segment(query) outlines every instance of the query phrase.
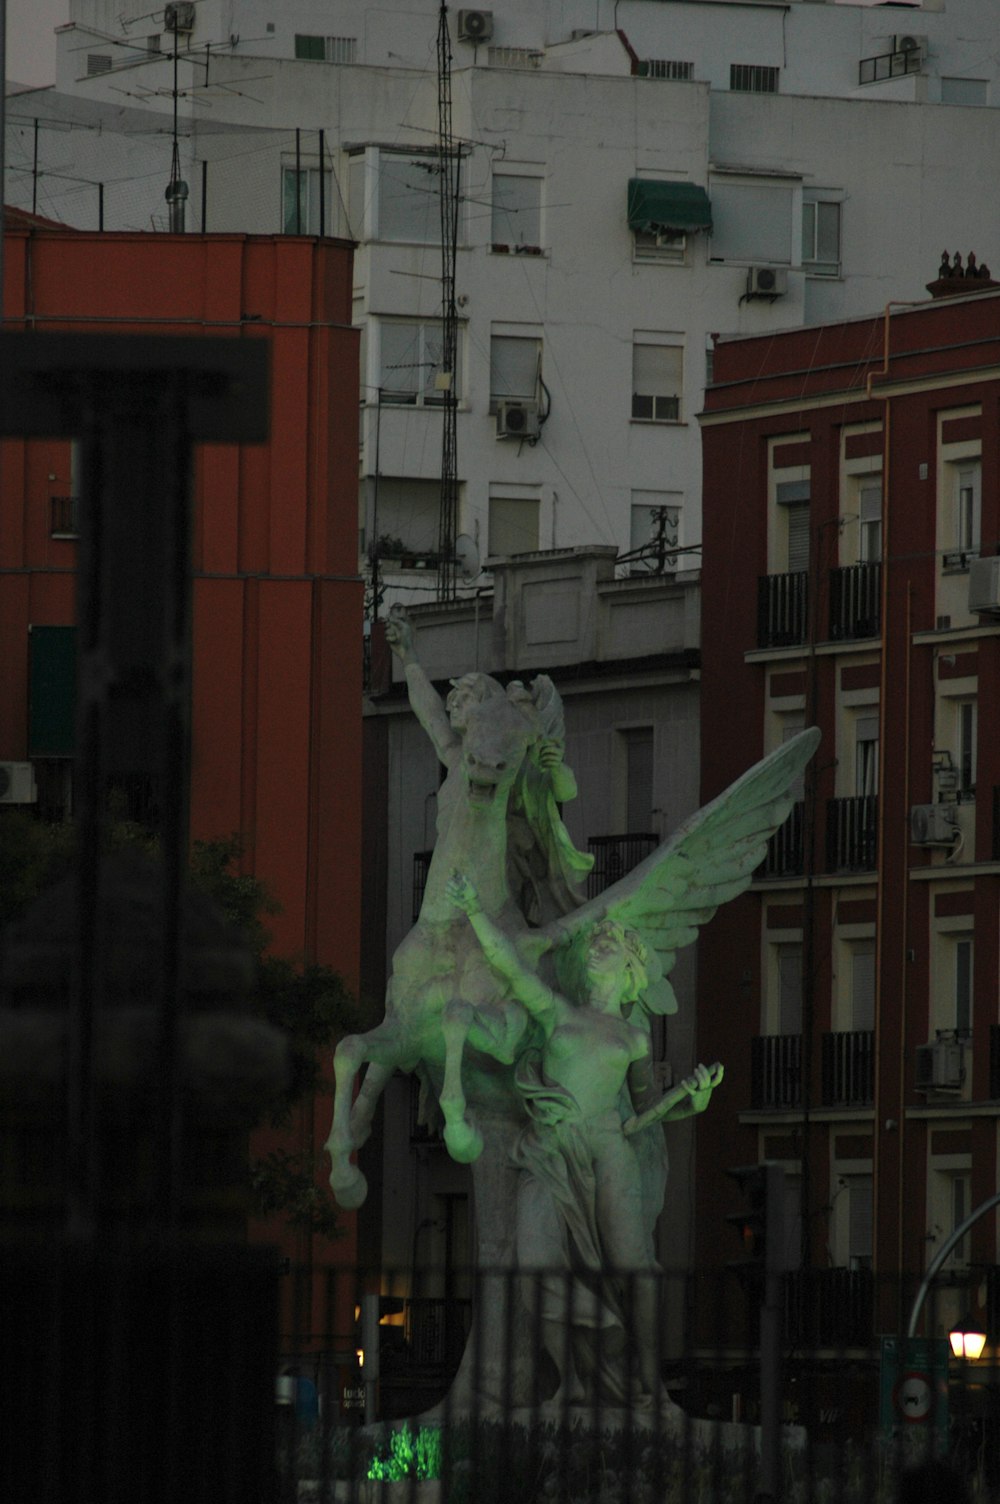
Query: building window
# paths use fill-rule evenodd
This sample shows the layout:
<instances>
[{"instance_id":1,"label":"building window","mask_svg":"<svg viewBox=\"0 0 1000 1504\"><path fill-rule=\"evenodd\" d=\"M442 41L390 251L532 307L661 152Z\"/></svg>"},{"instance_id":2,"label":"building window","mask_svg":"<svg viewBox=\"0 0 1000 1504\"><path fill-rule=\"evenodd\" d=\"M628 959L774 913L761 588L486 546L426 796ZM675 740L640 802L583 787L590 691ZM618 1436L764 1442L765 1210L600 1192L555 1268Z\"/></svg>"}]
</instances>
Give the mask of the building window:
<instances>
[{"instance_id":1,"label":"building window","mask_svg":"<svg viewBox=\"0 0 1000 1504\"><path fill-rule=\"evenodd\" d=\"M847 1235L846 1264L848 1269L858 1271L871 1269L873 1254L873 1177L865 1175L853 1175L846 1178L847 1216Z\"/></svg>"},{"instance_id":2,"label":"building window","mask_svg":"<svg viewBox=\"0 0 1000 1504\"><path fill-rule=\"evenodd\" d=\"M988 81L984 79L971 79L951 77L941 77L941 102L945 104L968 106L986 106L988 102Z\"/></svg>"},{"instance_id":3,"label":"building window","mask_svg":"<svg viewBox=\"0 0 1000 1504\"><path fill-rule=\"evenodd\" d=\"M639 63L638 69L639 75L657 79L681 81L691 80L694 76L694 62L660 59L647 59Z\"/></svg>"},{"instance_id":4,"label":"building window","mask_svg":"<svg viewBox=\"0 0 1000 1504\"><path fill-rule=\"evenodd\" d=\"M495 413L499 401L516 400L534 401L537 397L541 370L542 342L540 337L527 335L523 336L493 333L491 337L490 352L490 411Z\"/></svg>"},{"instance_id":5,"label":"building window","mask_svg":"<svg viewBox=\"0 0 1000 1504\"><path fill-rule=\"evenodd\" d=\"M653 232L634 230L634 260L639 261L653 261L683 264L686 256L687 237L684 232L662 231Z\"/></svg>"},{"instance_id":6,"label":"building window","mask_svg":"<svg viewBox=\"0 0 1000 1504\"><path fill-rule=\"evenodd\" d=\"M333 207L331 195L333 174L328 170L322 172L322 195L320 168L305 168L283 167L282 172L282 216L283 232L287 234L320 235L327 231ZM321 223L321 217L327 217L327 226Z\"/></svg>"},{"instance_id":7,"label":"building window","mask_svg":"<svg viewBox=\"0 0 1000 1504\"><path fill-rule=\"evenodd\" d=\"M440 195L440 167L437 155L431 152L394 152L370 147L354 151L349 158L348 175L351 225L355 236L363 240L439 245L441 236ZM459 242L464 244L464 223L460 198L457 231Z\"/></svg>"},{"instance_id":8,"label":"building window","mask_svg":"<svg viewBox=\"0 0 1000 1504\"><path fill-rule=\"evenodd\" d=\"M855 719L855 794L860 797L871 797L878 793L879 718L877 713L860 713Z\"/></svg>"},{"instance_id":9,"label":"building window","mask_svg":"<svg viewBox=\"0 0 1000 1504\"><path fill-rule=\"evenodd\" d=\"M675 422L680 420L683 376L683 348L678 345L638 342L633 345L633 378L631 415L633 419L658 422Z\"/></svg>"},{"instance_id":10,"label":"building window","mask_svg":"<svg viewBox=\"0 0 1000 1504\"><path fill-rule=\"evenodd\" d=\"M380 341L380 362L379 379L380 397L383 404L419 406L439 405L443 402L451 374L444 370L442 325L437 321L382 320L379 327ZM453 374L456 393L461 390L460 349L456 344L456 370Z\"/></svg>"},{"instance_id":11,"label":"building window","mask_svg":"<svg viewBox=\"0 0 1000 1504\"><path fill-rule=\"evenodd\" d=\"M788 181L734 181L728 177L714 176L711 181L710 192L712 210L711 257L713 261L734 261L755 264L791 265L792 260L793 206L797 187Z\"/></svg>"},{"instance_id":12,"label":"building window","mask_svg":"<svg viewBox=\"0 0 1000 1504\"><path fill-rule=\"evenodd\" d=\"M490 496L488 520L488 555L501 557L537 551L539 547L539 518L540 504L537 499L496 496Z\"/></svg>"},{"instance_id":13,"label":"building window","mask_svg":"<svg viewBox=\"0 0 1000 1504\"><path fill-rule=\"evenodd\" d=\"M957 793L961 802L974 802L976 794L977 762L977 701L972 699L954 701L954 732L957 755Z\"/></svg>"},{"instance_id":14,"label":"building window","mask_svg":"<svg viewBox=\"0 0 1000 1504\"><path fill-rule=\"evenodd\" d=\"M661 573L675 570L677 566L677 553L671 551L677 547L683 493L632 490L631 497L629 560L630 572L634 574Z\"/></svg>"},{"instance_id":15,"label":"building window","mask_svg":"<svg viewBox=\"0 0 1000 1504\"><path fill-rule=\"evenodd\" d=\"M295 58L300 59L323 61L338 64L353 64L357 59L357 41L355 37L311 35L295 34Z\"/></svg>"},{"instance_id":16,"label":"building window","mask_svg":"<svg viewBox=\"0 0 1000 1504\"><path fill-rule=\"evenodd\" d=\"M367 482L365 535L378 547L381 569L427 568L436 563L440 524L441 482L381 476Z\"/></svg>"},{"instance_id":17,"label":"building window","mask_svg":"<svg viewBox=\"0 0 1000 1504\"><path fill-rule=\"evenodd\" d=\"M803 950L801 943L774 945L774 995L772 1012L774 1027L772 1031L780 1035L799 1035L802 1028L802 972Z\"/></svg>"},{"instance_id":18,"label":"building window","mask_svg":"<svg viewBox=\"0 0 1000 1504\"><path fill-rule=\"evenodd\" d=\"M970 1037L972 1029L973 940L971 935L960 935L953 938L952 944L953 950L954 1000L955 1030L961 1036Z\"/></svg>"},{"instance_id":19,"label":"building window","mask_svg":"<svg viewBox=\"0 0 1000 1504\"><path fill-rule=\"evenodd\" d=\"M882 481L880 475L861 477L858 484L859 562L874 563L881 561L882 541Z\"/></svg>"},{"instance_id":20,"label":"building window","mask_svg":"<svg viewBox=\"0 0 1000 1504\"><path fill-rule=\"evenodd\" d=\"M857 1032L873 1030L875 1021L876 952L874 940L861 940L853 943L850 948L850 1029Z\"/></svg>"},{"instance_id":21,"label":"building window","mask_svg":"<svg viewBox=\"0 0 1000 1504\"><path fill-rule=\"evenodd\" d=\"M494 249L541 248L541 177L494 172L492 182L492 202L491 241Z\"/></svg>"},{"instance_id":22,"label":"building window","mask_svg":"<svg viewBox=\"0 0 1000 1504\"><path fill-rule=\"evenodd\" d=\"M775 495L779 519L779 546L783 546L784 560L784 572L791 573L807 572L809 567L810 543L810 480L776 482Z\"/></svg>"},{"instance_id":23,"label":"building window","mask_svg":"<svg viewBox=\"0 0 1000 1504\"><path fill-rule=\"evenodd\" d=\"M963 571L968 569L970 560L978 556L980 544L981 506L981 462L966 461L948 465L948 475L953 523L952 535L953 545L951 550L945 552L943 563L945 570Z\"/></svg>"},{"instance_id":24,"label":"building window","mask_svg":"<svg viewBox=\"0 0 1000 1504\"><path fill-rule=\"evenodd\" d=\"M840 202L804 194L802 208L802 264L807 273L814 276L838 276L840 272L840 242L841 206Z\"/></svg>"},{"instance_id":25,"label":"building window","mask_svg":"<svg viewBox=\"0 0 1000 1504\"><path fill-rule=\"evenodd\" d=\"M775 66L770 66L743 64L732 64L730 68L730 91L761 93L778 93L779 69Z\"/></svg>"}]
</instances>

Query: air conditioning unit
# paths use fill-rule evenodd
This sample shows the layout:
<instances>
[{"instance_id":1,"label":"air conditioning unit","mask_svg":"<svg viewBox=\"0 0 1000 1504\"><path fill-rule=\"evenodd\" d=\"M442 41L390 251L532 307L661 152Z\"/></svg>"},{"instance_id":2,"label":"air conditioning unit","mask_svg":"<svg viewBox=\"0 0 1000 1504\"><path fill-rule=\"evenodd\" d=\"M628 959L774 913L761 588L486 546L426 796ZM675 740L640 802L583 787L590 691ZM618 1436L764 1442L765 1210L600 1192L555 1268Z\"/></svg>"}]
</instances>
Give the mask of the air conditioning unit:
<instances>
[{"instance_id":1,"label":"air conditioning unit","mask_svg":"<svg viewBox=\"0 0 1000 1504\"><path fill-rule=\"evenodd\" d=\"M536 438L540 432L539 406L537 402L524 400L502 401L498 404L496 419L496 438Z\"/></svg>"},{"instance_id":2,"label":"air conditioning unit","mask_svg":"<svg viewBox=\"0 0 1000 1504\"><path fill-rule=\"evenodd\" d=\"M917 1090L925 1091L958 1090L963 1084L965 1076L963 1043L954 1039L939 1038L916 1048L916 1074L915 1085Z\"/></svg>"},{"instance_id":3,"label":"air conditioning unit","mask_svg":"<svg viewBox=\"0 0 1000 1504\"><path fill-rule=\"evenodd\" d=\"M196 7L192 0L176 0L176 3L166 3L164 10L164 30L168 31L189 32L193 31L195 26L195 15Z\"/></svg>"},{"instance_id":4,"label":"air conditioning unit","mask_svg":"<svg viewBox=\"0 0 1000 1504\"><path fill-rule=\"evenodd\" d=\"M27 761L0 762L0 804L26 804L35 802L37 797L33 765Z\"/></svg>"},{"instance_id":5,"label":"air conditioning unit","mask_svg":"<svg viewBox=\"0 0 1000 1504\"><path fill-rule=\"evenodd\" d=\"M950 804L931 804L914 806L910 813L910 831L912 844L923 846L945 845L952 846L959 835L956 806Z\"/></svg>"},{"instance_id":6,"label":"air conditioning unit","mask_svg":"<svg viewBox=\"0 0 1000 1504\"><path fill-rule=\"evenodd\" d=\"M971 560L969 564L968 593L968 608L971 613L992 615L1000 613L1000 554Z\"/></svg>"},{"instance_id":7,"label":"air conditioning unit","mask_svg":"<svg viewBox=\"0 0 1000 1504\"><path fill-rule=\"evenodd\" d=\"M751 298L773 298L784 295L787 291L787 269L767 266L756 266L748 269L746 297Z\"/></svg>"},{"instance_id":8,"label":"air conditioning unit","mask_svg":"<svg viewBox=\"0 0 1000 1504\"><path fill-rule=\"evenodd\" d=\"M476 43L489 41L493 35L493 12L484 10L458 10L458 40Z\"/></svg>"},{"instance_id":9,"label":"air conditioning unit","mask_svg":"<svg viewBox=\"0 0 1000 1504\"><path fill-rule=\"evenodd\" d=\"M893 52L902 52L925 51L927 44L927 35L899 34L894 37Z\"/></svg>"}]
</instances>

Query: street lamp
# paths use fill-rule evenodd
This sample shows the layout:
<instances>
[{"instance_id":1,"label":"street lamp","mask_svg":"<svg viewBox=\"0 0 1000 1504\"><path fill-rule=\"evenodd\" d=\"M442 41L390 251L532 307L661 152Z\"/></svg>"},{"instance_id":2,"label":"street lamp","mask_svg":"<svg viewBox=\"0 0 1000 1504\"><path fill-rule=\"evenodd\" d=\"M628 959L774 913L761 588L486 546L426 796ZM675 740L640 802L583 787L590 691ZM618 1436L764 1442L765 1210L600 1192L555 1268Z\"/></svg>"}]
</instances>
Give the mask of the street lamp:
<instances>
[{"instance_id":1,"label":"street lamp","mask_svg":"<svg viewBox=\"0 0 1000 1504\"><path fill-rule=\"evenodd\" d=\"M955 1357L974 1361L980 1357L986 1344L986 1334L982 1329L982 1323L974 1321L971 1316L966 1316L959 1321L949 1334L952 1350Z\"/></svg>"}]
</instances>

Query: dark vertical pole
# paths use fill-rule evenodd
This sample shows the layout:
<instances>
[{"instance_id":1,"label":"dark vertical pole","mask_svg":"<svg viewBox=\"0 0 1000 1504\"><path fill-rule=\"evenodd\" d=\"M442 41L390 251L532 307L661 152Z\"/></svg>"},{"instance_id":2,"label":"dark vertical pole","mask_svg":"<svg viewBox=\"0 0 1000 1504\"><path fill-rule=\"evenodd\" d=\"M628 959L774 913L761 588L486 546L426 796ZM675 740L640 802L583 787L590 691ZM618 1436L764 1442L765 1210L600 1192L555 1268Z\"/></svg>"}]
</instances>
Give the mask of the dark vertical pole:
<instances>
[{"instance_id":1,"label":"dark vertical pole","mask_svg":"<svg viewBox=\"0 0 1000 1504\"><path fill-rule=\"evenodd\" d=\"M98 186L99 232L104 231L104 185L102 181Z\"/></svg>"},{"instance_id":2,"label":"dark vertical pole","mask_svg":"<svg viewBox=\"0 0 1000 1504\"><path fill-rule=\"evenodd\" d=\"M203 159L202 164L201 205L201 230L203 234L207 232L207 189L208 167L207 159Z\"/></svg>"},{"instance_id":3,"label":"dark vertical pole","mask_svg":"<svg viewBox=\"0 0 1000 1504\"><path fill-rule=\"evenodd\" d=\"M320 128L319 135L319 232L321 238L325 235L325 131Z\"/></svg>"},{"instance_id":4,"label":"dark vertical pole","mask_svg":"<svg viewBox=\"0 0 1000 1504\"><path fill-rule=\"evenodd\" d=\"M33 144L32 202L32 214L37 213L38 160L39 124L37 116L34 121Z\"/></svg>"},{"instance_id":5,"label":"dark vertical pole","mask_svg":"<svg viewBox=\"0 0 1000 1504\"><path fill-rule=\"evenodd\" d=\"M296 235L302 234L301 221L301 204L302 188L301 165L301 134L300 129L296 127L295 136L295 231Z\"/></svg>"}]
</instances>

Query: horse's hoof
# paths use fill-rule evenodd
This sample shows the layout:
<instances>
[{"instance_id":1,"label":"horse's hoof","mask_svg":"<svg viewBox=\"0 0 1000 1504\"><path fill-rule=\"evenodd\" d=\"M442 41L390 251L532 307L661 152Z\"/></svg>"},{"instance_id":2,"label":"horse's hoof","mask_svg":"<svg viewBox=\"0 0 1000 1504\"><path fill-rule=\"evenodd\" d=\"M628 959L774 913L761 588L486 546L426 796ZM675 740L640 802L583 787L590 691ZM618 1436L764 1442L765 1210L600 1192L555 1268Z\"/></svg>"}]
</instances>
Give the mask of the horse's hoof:
<instances>
[{"instance_id":1,"label":"horse's hoof","mask_svg":"<svg viewBox=\"0 0 1000 1504\"><path fill-rule=\"evenodd\" d=\"M349 1165L342 1169L336 1168L331 1172L330 1182L334 1197L343 1210L357 1210L365 1200L368 1188L365 1176L356 1166Z\"/></svg>"},{"instance_id":2,"label":"horse's hoof","mask_svg":"<svg viewBox=\"0 0 1000 1504\"><path fill-rule=\"evenodd\" d=\"M444 1139L451 1158L460 1163L470 1163L479 1158L484 1146L484 1141L481 1133L468 1122L446 1124L444 1131Z\"/></svg>"}]
</instances>

